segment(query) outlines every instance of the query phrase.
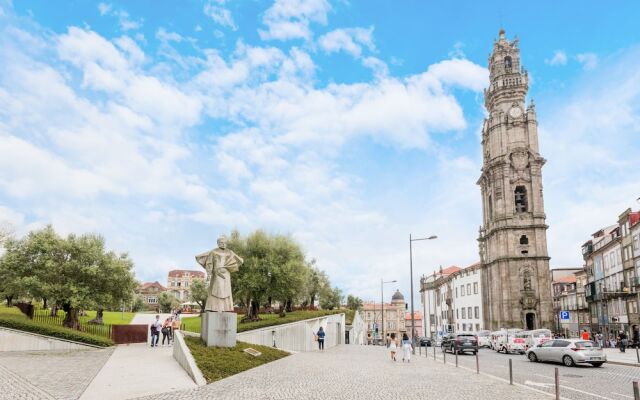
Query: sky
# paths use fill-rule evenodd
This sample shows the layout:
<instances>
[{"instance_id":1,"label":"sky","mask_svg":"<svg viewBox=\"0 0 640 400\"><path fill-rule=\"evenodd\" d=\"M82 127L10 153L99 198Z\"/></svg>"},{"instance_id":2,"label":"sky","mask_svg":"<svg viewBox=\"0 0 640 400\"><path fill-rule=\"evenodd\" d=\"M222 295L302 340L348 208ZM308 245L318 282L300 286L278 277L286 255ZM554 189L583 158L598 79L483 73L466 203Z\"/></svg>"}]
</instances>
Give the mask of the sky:
<instances>
[{"instance_id":1,"label":"sky","mask_svg":"<svg viewBox=\"0 0 640 400\"><path fill-rule=\"evenodd\" d=\"M410 299L409 237L439 236L436 240L413 243L413 266L416 296L419 276L450 265L469 266L478 260L477 234L481 221L481 198L477 182L481 166L480 132L484 116L483 89L488 85L487 59L501 27L510 39L519 36L523 64L530 74L529 101L535 98L542 156L547 159L543 174L551 267L581 267L581 245L599 228L613 224L627 207L640 208L640 67L640 3L603 7L601 2L463 2L356 0L65 1L0 0L0 223L11 226L17 237L51 223L59 233L97 233L103 235L109 249L130 253L138 280L166 282L167 270L178 268L197 269L194 255L214 247L217 236L235 229L246 235L257 229L292 236L342 290L367 300L380 299L380 279L398 281L385 287L388 298L397 288Z\"/></svg>"}]
</instances>

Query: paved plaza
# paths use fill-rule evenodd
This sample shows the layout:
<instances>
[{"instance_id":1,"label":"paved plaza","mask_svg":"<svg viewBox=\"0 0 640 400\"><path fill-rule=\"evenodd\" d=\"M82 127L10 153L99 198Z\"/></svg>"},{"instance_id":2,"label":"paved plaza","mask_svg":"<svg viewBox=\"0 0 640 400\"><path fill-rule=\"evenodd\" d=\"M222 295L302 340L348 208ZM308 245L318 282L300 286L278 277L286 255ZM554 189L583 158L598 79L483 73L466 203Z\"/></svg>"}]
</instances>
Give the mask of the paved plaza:
<instances>
[{"instance_id":1,"label":"paved plaza","mask_svg":"<svg viewBox=\"0 0 640 400\"><path fill-rule=\"evenodd\" d=\"M87 350L62 351L0 352L0 399L6 400L15 399L23 400L40 399L76 399L80 396L103 366L112 353L113 349L91 349Z\"/></svg>"},{"instance_id":2,"label":"paved plaza","mask_svg":"<svg viewBox=\"0 0 640 400\"><path fill-rule=\"evenodd\" d=\"M389 360L387 348L368 346L342 345L323 352L299 353L194 390L180 391L145 397L144 400L182 400L210 398L235 400L256 399L361 399L371 400L394 399L454 399L458 400L548 399L549 395L517 386L510 386L503 381L441 364L429 359L416 357L411 363L403 363L399 357L396 363Z\"/></svg>"}]
</instances>

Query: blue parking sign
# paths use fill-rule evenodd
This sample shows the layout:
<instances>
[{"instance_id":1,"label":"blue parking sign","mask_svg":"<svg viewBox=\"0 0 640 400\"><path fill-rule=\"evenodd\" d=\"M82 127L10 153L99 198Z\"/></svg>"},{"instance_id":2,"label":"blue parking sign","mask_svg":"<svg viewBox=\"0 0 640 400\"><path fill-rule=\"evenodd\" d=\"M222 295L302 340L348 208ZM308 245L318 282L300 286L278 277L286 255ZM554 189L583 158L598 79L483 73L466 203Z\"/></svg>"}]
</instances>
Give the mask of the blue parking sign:
<instances>
[{"instance_id":1,"label":"blue parking sign","mask_svg":"<svg viewBox=\"0 0 640 400\"><path fill-rule=\"evenodd\" d=\"M570 320L570 312L568 311L560 311L560 319L563 320Z\"/></svg>"}]
</instances>

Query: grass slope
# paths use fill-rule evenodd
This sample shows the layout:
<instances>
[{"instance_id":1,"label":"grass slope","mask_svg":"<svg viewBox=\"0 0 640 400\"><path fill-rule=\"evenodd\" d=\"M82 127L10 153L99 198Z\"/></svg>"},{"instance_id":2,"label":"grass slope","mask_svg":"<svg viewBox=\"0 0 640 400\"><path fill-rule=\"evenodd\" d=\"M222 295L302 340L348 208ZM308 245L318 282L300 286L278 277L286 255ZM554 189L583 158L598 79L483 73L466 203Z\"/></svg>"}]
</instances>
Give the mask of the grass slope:
<instances>
[{"instance_id":1,"label":"grass slope","mask_svg":"<svg viewBox=\"0 0 640 400\"><path fill-rule=\"evenodd\" d=\"M126 312L123 313L118 311L103 311L103 320L104 324L117 325L125 325L130 323L136 313ZM85 311L85 316L78 317L81 323L86 323L96 317L96 311ZM37 310L38 315L50 316L50 310ZM61 310L59 310L56 316L64 317L65 313Z\"/></svg>"},{"instance_id":2,"label":"grass slope","mask_svg":"<svg viewBox=\"0 0 640 400\"><path fill-rule=\"evenodd\" d=\"M279 359L288 356L289 353L274 348L250 344L242 342L238 342L234 348L208 347L198 338L192 337L185 337L185 340L199 368L202 372L207 382L210 383L236 374L244 371ZM250 347L261 352L261 356L255 357L242 351Z\"/></svg>"},{"instance_id":3,"label":"grass slope","mask_svg":"<svg viewBox=\"0 0 640 400\"><path fill-rule=\"evenodd\" d=\"M353 318L354 312L350 310L339 309L341 310L324 310L296 311L287 313L285 317L281 317L277 314L260 314L261 321L241 323L240 320L244 317L238 313L238 319L237 332L242 332L266 327L279 325L329 315L340 313L346 313L346 324L350 324ZM199 333L200 331L201 318L199 316L195 317L182 318L183 329L187 331Z\"/></svg>"}]
</instances>

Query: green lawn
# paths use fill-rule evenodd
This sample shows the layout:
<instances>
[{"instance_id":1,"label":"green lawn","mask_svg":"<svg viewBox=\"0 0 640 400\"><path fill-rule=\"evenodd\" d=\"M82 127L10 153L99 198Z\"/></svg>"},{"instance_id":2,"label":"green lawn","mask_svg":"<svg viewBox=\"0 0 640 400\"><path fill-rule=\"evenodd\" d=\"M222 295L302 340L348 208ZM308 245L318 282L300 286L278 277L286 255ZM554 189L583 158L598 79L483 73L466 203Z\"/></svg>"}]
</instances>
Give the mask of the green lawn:
<instances>
[{"instance_id":1,"label":"green lawn","mask_svg":"<svg viewBox=\"0 0 640 400\"><path fill-rule=\"evenodd\" d=\"M260 314L261 321L242 323L240 322L244 315L238 314L238 320L237 331L242 332L266 327L284 324L333 314L342 313L346 313L346 323L349 324L353 318L354 312L350 310L341 309L339 310L324 310L296 311L287 313L285 317L281 317L277 314ZM182 318L183 329L187 331L199 333L200 331L201 317L194 317Z\"/></svg>"},{"instance_id":2,"label":"green lawn","mask_svg":"<svg viewBox=\"0 0 640 400\"><path fill-rule=\"evenodd\" d=\"M130 323L136 313L126 312L123 313L118 311L103 311L103 321L105 324L116 325L125 325ZM81 323L85 323L95 318L96 314L96 311L85 311L86 315L79 318ZM50 316L50 310L36 310L37 314L39 315ZM64 317L65 313L61 310L58 310L57 317Z\"/></svg>"},{"instance_id":3,"label":"green lawn","mask_svg":"<svg viewBox=\"0 0 640 400\"><path fill-rule=\"evenodd\" d=\"M271 362L289 355L289 353L274 348L240 342L237 342L236 346L232 348L212 347L206 347L199 338L191 337L185 337L185 341L191 352L197 365L202 372L207 382L210 383L267 363ZM242 351L246 348L252 348L261 352L260 356L255 357Z\"/></svg>"},{"instance_id":4,"label":"green lawn","mask_svg":"<svg viewBox=\"0 0 640 400\"><path fill-rule=\"evenodd\" d=\"M105 347L113 345L113 342L109 339L84 332L44 323L35 322L31 320L16 307L7 307L3 304L0 304L0 326L54 337Z\"/></svg>"}]
</instances>

